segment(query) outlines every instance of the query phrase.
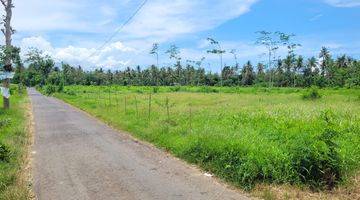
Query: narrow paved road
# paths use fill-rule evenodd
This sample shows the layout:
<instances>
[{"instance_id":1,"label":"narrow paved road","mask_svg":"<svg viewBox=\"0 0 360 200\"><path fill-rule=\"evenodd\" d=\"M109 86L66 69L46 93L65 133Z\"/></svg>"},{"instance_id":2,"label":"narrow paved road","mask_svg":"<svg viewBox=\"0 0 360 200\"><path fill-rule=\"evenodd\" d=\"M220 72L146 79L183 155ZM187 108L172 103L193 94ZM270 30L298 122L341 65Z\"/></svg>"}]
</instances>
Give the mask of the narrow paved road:
<instances>
[{"instance_id":1,"label":"narrow paved road","mask_svg":"<svg viewBox=\"0 0 360 200\"><path fill-rule=\"evenodd\" d=\"M213 178L205 177L202 172L155 148L135 141L128 135L114 130L84 113L54 98L44 96L33 89L29 89L29 94L32 104L35 123L35 134L33 170L34 180L34 192L39 200L82 200L88 199L109 200L113 199L120 200L134 200L161 199L165 200L178 199L212 200L219 199L248 199L247 197L219 183Z\"/></svg>"}]
</instances>

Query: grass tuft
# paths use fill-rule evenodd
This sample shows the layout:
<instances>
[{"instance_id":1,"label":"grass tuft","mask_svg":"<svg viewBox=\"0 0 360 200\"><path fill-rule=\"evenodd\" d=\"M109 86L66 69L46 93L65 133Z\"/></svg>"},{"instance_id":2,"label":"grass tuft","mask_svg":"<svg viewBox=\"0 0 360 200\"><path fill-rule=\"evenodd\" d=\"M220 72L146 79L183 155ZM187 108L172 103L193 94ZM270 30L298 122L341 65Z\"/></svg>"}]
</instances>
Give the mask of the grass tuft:
<instances>
[{"instance_id":1,"label":"grass tuft","mask_svg":"<svg viewBox=\"0 0 360 200\"><path fill-rule=\"evenodd\" d=\"M313 100L320 99L322 97L318 89L319 88L313 87L311 88L302 95L302 98L306 100Z\"/></svg>"}]
</instances>

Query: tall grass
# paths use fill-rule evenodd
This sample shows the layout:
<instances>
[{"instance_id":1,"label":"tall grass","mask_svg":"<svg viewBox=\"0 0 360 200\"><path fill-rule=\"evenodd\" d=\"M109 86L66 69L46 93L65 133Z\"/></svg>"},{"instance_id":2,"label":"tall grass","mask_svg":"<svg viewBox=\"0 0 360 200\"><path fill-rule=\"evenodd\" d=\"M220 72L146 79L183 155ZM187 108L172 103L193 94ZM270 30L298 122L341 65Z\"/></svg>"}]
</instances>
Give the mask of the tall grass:
<instances>
[{"instance_id":1,"label":"tall grass","mask_svg":"<svg viewBox=\"0 0 360 200\"><path fill-rule=\"evenodd\" d=\"M65 93L57 93L56 96L94 115L117 128L129 131L137 137L149 141L181 158L198 165L222 178L246 189L250 189L259 182L300 184L308 185L315 189L330 189L336 185L345 181L360 169L360 106L357 100L358 90L332 90L326 89L320 90L324 97L315 101L304 101L302 95L304 91L300 89L284 88L267 89L263 88L223 88L183 87L179 89L170 89L173 87L158 87L156 94L151 87L98 87L73 86L65 88ZM123 107L109 104L109 91L111 99L119 99L119 106L126 97L127 101L126 114ZM153 103L149 110L149 92Z\"/></svg>"},{"instance_id":2,"label":"tall grass","mask_svg":"<svg viewBox=\"0 0 360 200\"><path fill-rule=\"evenodd\" d=\"M4 110L0 107L0 199L15 200L28 199L30 196L27 183L23 174L23 170L25 166L25 157L27 153L28 134L26 112L26 105L28 104L28 100L26 96L25 91L21 94L17 91L17 87L12 87L11 106L11 110ZM0 99L0 105L2 105L2 98Z\"/></svg>"}]
</instances>

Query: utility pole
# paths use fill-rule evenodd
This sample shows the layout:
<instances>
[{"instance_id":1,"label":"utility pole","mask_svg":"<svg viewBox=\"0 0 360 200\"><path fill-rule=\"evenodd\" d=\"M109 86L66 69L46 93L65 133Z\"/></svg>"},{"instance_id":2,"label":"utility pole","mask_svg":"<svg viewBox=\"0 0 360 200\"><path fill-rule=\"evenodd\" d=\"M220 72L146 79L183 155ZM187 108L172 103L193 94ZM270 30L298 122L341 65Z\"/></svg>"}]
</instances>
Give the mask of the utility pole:
<instances>
[{"instance_id":1,"label":"utility pole","mask_svg":"<svg viewBox=\"0 0 360 200\"><path fill-rule=\"evenodd\" d=\"M4 26L3 30L2 28L1 30L5 36L6 47L5 50L5 62L4 71L7 72L11 72L12 70L12 57L11 59L12 45L11 43L12 41L11 37L13 33L14 35L14 31L11 26L12 10L13 7L12 0L0 0L5 10L5 15L2 23ZM10 84L10 79L11 78L7 77L3 80L3 86L5 90L9 90ZM4 96L3 99L3 105L4 109L9 109L10 107L10 100Z\"/></svg>"}]
</instances>

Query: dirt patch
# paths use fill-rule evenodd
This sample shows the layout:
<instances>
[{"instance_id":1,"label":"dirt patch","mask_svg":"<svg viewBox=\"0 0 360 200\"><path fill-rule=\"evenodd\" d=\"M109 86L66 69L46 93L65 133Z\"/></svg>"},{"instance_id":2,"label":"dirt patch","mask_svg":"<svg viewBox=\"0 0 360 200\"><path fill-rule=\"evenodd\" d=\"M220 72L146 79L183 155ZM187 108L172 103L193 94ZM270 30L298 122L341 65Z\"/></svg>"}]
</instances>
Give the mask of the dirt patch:
<instances>
[{"instance_id":1,"label":"dirt patch","mask_svg":"<svg viewBox=\"0 0 360 200\"><path fill-rule=\"evenodd\" d=\"M277 199L282 200L294 199L313 200L351 200L360 199L360 172L350 180L348 184L343 185L339 186L331 191L326 191L316 192L312 191L308 188L302 188L294 186L288 185L277 185L261 184L257 185L255 189L250 193L254 196L267 200Z\"/></svg>"}]
</instances>

